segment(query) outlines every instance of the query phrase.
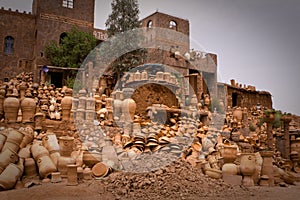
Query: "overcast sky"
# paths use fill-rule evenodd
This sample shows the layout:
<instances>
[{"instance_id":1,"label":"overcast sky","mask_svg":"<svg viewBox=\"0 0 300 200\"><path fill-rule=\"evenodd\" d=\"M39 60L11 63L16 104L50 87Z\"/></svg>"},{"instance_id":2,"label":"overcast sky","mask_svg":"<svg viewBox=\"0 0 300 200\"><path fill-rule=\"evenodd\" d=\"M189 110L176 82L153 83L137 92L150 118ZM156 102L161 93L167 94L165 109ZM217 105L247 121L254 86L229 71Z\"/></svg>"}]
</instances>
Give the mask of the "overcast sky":
<instances>
[{"instance_id":1,"label":"overcast sky","mask_svg":"<svg viewBox=\"0 0 300 200\"><path fill-rule=\"evenodd\" d=\"M205 50L214 53L218 54L218 78L220 82L229 83L230 79L234 78L239 83L256 86L257 90L265 90L270 92L273 97L273 105L275 109L279 109L285 112L289 112L300 115L300 88L300 0L139 0L140 16L141 19L151 14L157 10L162 12L189 20L190 24L190 36L192 43L192 47ZM106 20L111 11L110 0L96 0L95 15L95 27L104 29ZM0 6L9 7L23 11L31 11L31 4L32 0L0 0Z\"/></svg>"}]
</instances>

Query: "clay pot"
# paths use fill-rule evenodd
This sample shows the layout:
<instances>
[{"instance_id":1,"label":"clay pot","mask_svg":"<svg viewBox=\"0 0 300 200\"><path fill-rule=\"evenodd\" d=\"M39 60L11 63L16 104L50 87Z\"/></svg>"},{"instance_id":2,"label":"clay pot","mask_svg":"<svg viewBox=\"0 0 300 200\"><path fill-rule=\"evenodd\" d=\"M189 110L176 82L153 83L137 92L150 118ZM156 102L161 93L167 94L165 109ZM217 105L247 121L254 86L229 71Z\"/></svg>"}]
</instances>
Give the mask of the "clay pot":
<instances>
[{"instance_id":1,"label":"clay pot","mask_svg":"<svg viewBox=\"0 0 300 200\"><path fill-rule=\"evenodd\" d=\"M65 136L61 136L60 138L59 136L59 142L60 152L61 156L71 156L71 154L73 150L74 141L74 137Z\"/></svg>"},{"instance_id":2,"label":"clay pot","mask_svg":"<svg viewBox=\"0 0 300 200\"><path fill-rule=\"evenodd\" d=\"M13 129L9 129L8 132L7 138L5 143L2 149L2 153L5 149L9 148L16 152L18 152L20 148L20 145L23 139L24 134L19 131Z\"/></svg>"},{"instance_id":3,"label":"clay pot","mask_svg":"<svg viewBox=\"0 0 300 200\"><path fill-rule=\"evenodd\" d=\"M95 164L100 162L102 161L102 157L100 153L94 153L86 151L84 152L83 153L83 163L89 167L92 168Z\"/></svg>"},{"instance_id":4,"label":"clay pot","mask_svg":"<svg viewBox=\"0 0 300 200\"><path fill-rule=\"evenodd\" d=\"M222 168L222 173L225 174L233 175L237 175L239 170L238 171L238 166L232 163L227 163L223 165Z\"/></svg>"},{"instance_id":5,"label":"clay pot","mask_svg":"<svg viewBox=\"0 0 300 200\"><path fill-rule=\"evenodd\" d=\"M240 163L240 170L242 174L243 175L250 176L254 173L256 168L255 163L255 154L251 153L243 153L241 154Z\"/></svg>"},{"instance_id":6,"label":"clay pot","mask_svg":"<svg viewBox=\"0 0 300 200\"><path fill-rule=\"evenodd\" d=\"M34 133L33 129L29 126L27 126L22 133L24 134L24 136L20 145L20 148L24 148L25 147L30 143L33 141L34 137Z\"/></svg>"},{"instance_id":7,"label":"clay pot","mask_svg":"<svg viewBox=\"0 0 300 200\"><path fill-rule=\"evenodd\" d=\"M37 169L35 161L33 158L25 158L24 165L24 175L27 177L35 177L37 174Z\"/></svg>"},{"instance_id":8,"label":"clay pot","mask_svg":"<svg viewBox=\"0 0 300 200\"><path fill-rule=\"evenodd\" d=\"M49 155L51 159L55 166L57 166L59 157L60 157L60 152L59 154L60 149L56 135L53 131L53 126L48 126L47 129L46 135L42 138L43 146L48 150L50 155Z\"/></svg>"},{"instance_id":9,"label":"clay pot","mask_svg":"<svg viewBox=\"0 0 300 200\"><path fill-rule=\"evenodd\" d=\"M21 158L25 159L30 157L31 156L31 152L30 151L31 145L27 145L27 146L20 149L18 153L18 156Z\"/></svg>"},{"instance_id":10,"label":"clay pot","mask_svg":"<svg viewBox=\"0 0 300 200\"><path fill-rule=\"evenodd\" d=\"M51 183L57 183L62 181L61 175L60 172L53 172L51 175Z\"/></svg>"},{"instance_id":11,"label":"clay pot","mask_svg":"<svg viewBox=\"0 0 300 200\"><path fill-rule=\"evenodd\" d=\"M0 158L0 175L4 169L11 163L13 163L17 162L19 158L17 154L18 153L8 147L9 148L5 149L2 153L1 151Z\"/></svg>"},{"instance_id":12,"label":"clay pot","mask_svg":"<svg viewBox=\"0 0 300 200\"><path fill-rule=\"evenodd\" d=\"M233 115L233 119L236 119L238 121L236 122L241 122L243 117L243 112L241 108L238 108L234 109L234 110L232 114Z\"/></svg>"},{"instance_id":13,"label":"clay pot","mask_svg":"<svg viewBox=\"0 0 300 200\"><path fill-rule=\"evenodd\" d=\"M78 185L77 167L76 165L72 164L68 165L67 166L67 185L70 186Z\"/></svg>"},{"instance_id":14,"label":"clay pot","mask_svg":"<svg viewBox=\"0 0 300 200\"><path fill-rule=\"evenodd\" d=\"M62 177L67 177L67 165L71 164L75 164L75 162L76 162L74 158L70 157L60 156L58 160L58 170L61 174Z\"/></svg>"},{"instance_id":15,"label":"clay pot","mask_svg":"<svg viewBox=\"0 0 300 200\"><path fill-rule=\"evenodd\" d=\"M31 150L33 156L38 166L40 176L42 177L40 178L45 178L49 176L51 173L56 171L57 169L55 165L51 159L48 151L43 145L42 147L42 143L37 142L32 145Z\"/></svg>"},{"instance_id":16,"label":"clay pot","mask_svg":"<svg viewBox=\"0 0 300 200\"><path fill-rule=\"evenodd\" d=\"M7 123L16 123L17 121L18 113L20 104L19 99L15 97L10 95L4 101L3 108L4 106L5 119Z\"/></svg>"},{"instance_id":17,"label":"clay pot","mask_svg":"<svg viewBox=\"0 0 300 200\"><path fill-rule=\"evenodd\" d=\"M159 81L163 81L163 72L160 71L156 73L156 80Z\"/></svg>"},{"instance_id":18,"label":"clay pot","mask_svg":"<svg viewBox=\"0 0 300 200\"><path fill-rule=\"evenodd\" d=\"M14 188L15 185L18 179L22 176L23 170L24 169L20 166L12 163L10 163L0 175L0 187L2 190L6 190Z\"/></svg>"},{"instance_id":19,"label":"clay pot","mask_svg":"<svg viewBox=\"0 0 300 200\"><path fill-rule=\"evenodd\" d=\"M114 116L119 117L120 117L122 110L122 100L121 98L123 95L121 91L116 91L115 93L115 97L116 97L113 102L114 112Z\"/></svg>"},{"instance_id":20,"label":"clay pot","mask_svg":"<svg viewBox=\"0 0 300 200\"><path fill-rule=\"evenodd\" d=\"M163 76L164 81L169 82L170 82L170 73L169 72L165 72L164 71Z\"/></svg>"},{"instance_id":21,"label":"clay pot","mask_svg":"<svg viewBox=\"0 0 300 200\"><path fill-rule=\"evenodd\" d=\"M4 145L7 138L7 136L5 134L1 133L0 134L0 153Z\"/></svg>"},{"instance_id":22,"label":"clay pot","mask_svg":"<svg viewBox=\"0 0 300 200\"><path fill-rule=\"evenodd\" d=\"M22 118L22 122L25 123L29 123L34 122L35 111L36 109L36 104L34 99L29 97L25 97L21 102Z\"/></svg>"},{"instance_id":23,"label":"clay pot","mask_svg":"<svg viewBox=\"0 0 300 200\"><path fill-rule=\"evenodd\" d=\"M273 152L271 151L261 151L260 154L263 160L261 170L261 175L265 175L269 177L268 181L269 185L270 186L274 186L274 182L273 167L273 160L272 155L273 157Z\"/></svg>"},{"instance_id":24,"label":"clay pot","mask_svg":"<svg viewBox=\"0 0 300 200\"><path fill-rule=\"evenodd\" d=\"M91 180L92 178L92 170L91 169L87 167L87 169L86 167L83 171L83 179L86 180Z\"/></svg>"},{"instance_id":25,"label":"clay pot","mask_svg":"<svg viewBox=\"0 0 300 200\"><path fill-rule=\"evenodd\" d=\"M148 80L148 74L146 70L144 70L141 74L141 80Z\"/></svg>"},{"instance_id":26,"label":"clay pot","mask_svg":"<svg viewBox=\"0 0 300 200\"><path fill-rule=\"evenodd\" d=\"M62 98L61 102L62 114L62 120L69 120L70 118L70 112L72 107L73 97L71 96L72 94L72 89L68 89L70 88L66 89L66 95Z\"/></svg>"},{"instance_id":27,"label":"clay pot","mask_svg":"<svg viewBox=\"0 0 300 200\"><path fill-rule=\"evenodd\" d=\"M224 145L224 148L222 152L222 156L224 159L224 163L232 163L236 160L237 156L237 146L229 145Z\"/></svg>"},{"instance_id":28,"label":"clay pot","mask_svg":"<svg viewBox=\"0 0 300 200\"><path fill-rule=\"evenodd\" d=\"M141 73L137 70L138 71L134 73L134 81L140 81L141 79Z\"/></svg>"}]
</instances>

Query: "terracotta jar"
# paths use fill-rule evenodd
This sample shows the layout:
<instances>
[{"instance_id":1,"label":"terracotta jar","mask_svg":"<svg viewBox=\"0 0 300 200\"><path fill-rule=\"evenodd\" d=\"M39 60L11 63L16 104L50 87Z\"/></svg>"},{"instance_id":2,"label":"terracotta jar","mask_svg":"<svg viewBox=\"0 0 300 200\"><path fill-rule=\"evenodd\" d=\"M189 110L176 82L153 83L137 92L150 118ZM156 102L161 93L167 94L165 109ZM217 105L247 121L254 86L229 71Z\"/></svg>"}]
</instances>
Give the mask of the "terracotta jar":
<instances>
[{"instance_id":1,"label":"terracotta jar","mask_svg":"<svg viewBox=\"0 0 300 200\"><path fill-rule=\"evenodd\" d=\"M34 137L34 133L33 129L29 126L25 127L23 132L21 132L25 135L24 136L20 145L20 148L24 148L25 147L30 143L33 141Z\"/></svg>"},{"instance_id":2,"label":"terracotta jar","mask_svg":"<svg viewBox=\"0 0 300 200\"><path fill-rule=\"evenodd\" d=\"M49 155L55 166L57 166L59 157L60 157L60 153L59 152L60 150L58 142L56 135L52 130L53 126L51 129L49 125L47 128L48 128L46 134L42 139L43 143L43 146L48 150L50 155Z\"/></svg>"},{"instance_id":3,"label":"terracotta jar","mask_svg":"<svg viewBox=\"0 0 300 200\"><path fill-rule=\"evenodd\" d=\"M37 176L37 169L35 161L33 158L25 158L24 165L24 175L27 177L33 177Z\"/></svg>"},{"instance_id":4,"label":"terracotta jar","mask_svg":"<svg viewBox=\"0 0 300 200\"><path fill-rule=\"evenodd\" d=\"M130 88L125 88L123 89L124 99L122 105L122 113L124 116L125 120L134 120L134 116L136 109L136 104L134 100L131 97L134 91L134 89Z\"/></svg>"},{"instance_id":5,"label":"terracotta jar","mask_svg":"<svg viewBox=\"0 0 300 200\"><path fill-rule=\"evenodd\" d=\"M31 145L27 145L27 146L20 149L18 153L18 155L19 157L24 159L27 158L31 157L31 152L30 151Z\"/></svg>"},{"instance_id":6,"label":"terracotta jar","mask_svg":"<svg viewBox=\"0 0 300 200\"><path fill-rule=\"evenodd\" d=\"M19 158L17 154L18 153L13 150L9 148L5 149L2 153L1 151L0 158L0 175L4 169L11 163L15 163L17 162Z\"/></svg>"},{"instance_id":7,"label":"terracotta jar","mask_svg":"<svg viewBox=\"0 0 300 200\"><path fill-rule=\"evenodd\" d=\"M232 114L233 115L233 119L236 119L238 121L236 122L241 122L243 117L243 112L241 108L235 108Z\"/></svg>"},{"instance_id":8,"label":"terracotta jar","mask_svg":"<svg viewBox=\"0 0 300 200\"><path fill-rule=\"evenodd\" d=\"M254 181L252 177L252 176L255 172L256 168L255 155L254 153L243 153L241 154L240 163L240 171L243 176L243 182L242 182L244 186L254 186Z\"/></svg>"},{"instance_id":9,"label":"terracotta jar","mask_svg":"<svg viewBox=\"0 0 300 200\"><path fill-rule=\"evenodd\" d=\"M0 153L4 145L7 138L7 136L3 133L1 131L0 136Z\"/></svg>"},{"instance_id":10,"label":"terracotta jar","mask_svg":"<svg viewBox=\"0 0 300 200\"><path fill-rule=\"evenodd\" d=\"M58 169L58 170L61 174L62 177L67 177L67 165L71 164L75 164L76 162L76 161L74 158L70 157L60 156L58 160L58 165L57 163Z\"/></svg>"},{"instance_id":11,"label":"terracotta jar","mask_svg":"<svg viewBox=\"0 0 300 200\"><path fill-rule=\"evenodd\" d=\"M20 104L19 100L15 95L11 94L12 95L8 95L8 96L4 101L3 108L4 106L5 119L7 123L15 123L17 122L17 118Z\"/></svg>"},{"instance_id":12,"label":"terracotta jar","mask_svg":"<svg viewBox=\"0 0 300 200\"><path fill-rule=\"evenodd\" d=\"M62 181L61 175L60 172L53 172L51 175L51 183L57 183Z\"/></svg>"},{"instance_id":13,"label":"terracotta jar","mask_svg":"<svg viewBox=\"0 0 300 200\"><path fill-rule=\"evenodd\" d=\"M237 156L237 146L233 145L224 145L224 147L222 151L222 156L224 159L224 163L232 163L236 160Z\"/></svg>"},{"instance_id":14,"label":"terracotta jar","mask_svg":"<svg viewBox=\"0 0 300 200\"><path fill-rule=\"evenodd\" d=\"M41 178L45 178L52 174L51 173L56 171L57 169L55 165L51 159L48 151L43 145L42 147L42 143L38 142L37 142L32 145L31 150L33 157L35 160L38 166L39 173L41 177Z\"/></svg>"},{"instance_id":15,"label":"terracotta jar","mask_svg":"<svg viewBox=\"0 0 300 200\"><path fill-rule=\"evenodd\" d=\"M67 164L67 185L69 186L73 186L78 185L77 167L77 166L73 164L69 164L68 166Z\"/></svg>"},{"instance_id":16,"label":"terracotta jar","mask_svg":"<svg viewBox=\"0 0 300 200\"><path fill-rule=\"evenodd\" d=\"M23 171L23 165L18 165L11 163L10 163L0 175L0 190L5 190L12 189L15 185L18 180L22 175Z\"/></svg>"},{"instance_id":17,"label":"terracotta jar","mask_svg":"<svg viewBox=\"0 0 300 200\"><path fill-rule=\"evenodd\" d=\"M141 73L137 70L138 71L134 73L134 81L140 81L141 79Z\"/></svg>"},{"instance_id":18,"label":"terracotta jar","mask_svg":"<svg viewBox=\"0 0 300 200\"><path fill-rule=\"evenodd\" d=\"M67 88L65 92L65 96L63 97L61 101L62 115L62 120L69 120L70 118L70 113L72 106L73 99L72 94L72 89L68 88Z\"/></svg>"},{"instance_id":19,"label":"terracotta jar","mask_svg":"<svg viewBox=\"0 0 300 200\"><path fill-rule=\"evenodd\" d=\"M212 178L216 179L220 179L222 176L222 171L217 169L209 168L208 167L205 171L205 174Z\"/></svg>"},{"instance_id":20,"label":"terracotta jar","mask_svg":"<svg viewBox=\"0 0 300 200\"><path fill-rule=\"evenodd\" d=\"M23 139L23 133L21 133L21 132L14 129L8 129L8 133L6 141L2 149L3 152L6 148L11 148L13 151L18 152L20 148L20 145Z\"/></svg>"},{"instance_id":21,"label":"terracotta jar","mask_svg":"<svg viewBox=\"0 0 300 200\"><path fill-rule=\"evenodd\" d=\"M61 156L71 156L71 154L73 150L74 141L74 137L65 136L61 136L60 138L59 136L59 142L60 152Z\"/></svg>"},{"instance_id":22,"label":"terracotta jar","mask_svg":"<svg viewBox=\"0 0 300 200\"><path fill-rule=\"evenodd\" d=\"M36 103L34 99L32 97L31 93L27 93L25 96L25 97L21 102L22 118L22 122L25 123L30 123L34 122L34 119L36 107Z\"/></svg>"},{"instance_id":23,"label":"terracotta jar","mask_svg":"<svg viewBox=\"0 0 300 200\"><path fill-rule=\"evenodd\" d=\"M163 76L164 81L169 82L170 82L170 73L169 72L165 72L164 71Z\"/></svg>"}]
</instances>

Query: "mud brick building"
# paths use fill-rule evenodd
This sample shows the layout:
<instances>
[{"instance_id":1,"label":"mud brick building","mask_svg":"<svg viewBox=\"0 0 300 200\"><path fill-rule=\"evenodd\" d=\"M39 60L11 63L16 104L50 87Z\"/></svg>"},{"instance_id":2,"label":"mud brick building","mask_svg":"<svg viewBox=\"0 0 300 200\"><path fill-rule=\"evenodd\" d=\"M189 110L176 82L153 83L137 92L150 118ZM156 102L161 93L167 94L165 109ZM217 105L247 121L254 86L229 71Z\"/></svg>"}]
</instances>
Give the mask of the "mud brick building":
<instances>
[{"instance_id":1,"label":"mud brick building","mask_svg":"<svg viewBox=\"0 0 300 200\"><path fill-rule=\"evenodd\" d=\"M81 30L93 33L98 40L104 40L108 37L104 30L96 29L94 27L94 0L77 1L71 0L33 0L32 7L32 12L27 13L25 12L21 13L18 11L6 10L2 7L0 11L0 19L1 17L0 30L0 79L9 78L13 77L23 71L33 71L35 75L35 80L39 83L40 73L43 73L40 66L49 63L45 57L44 48L47 43L53 40L59 42L60 38L64 36L72 27L76 26ZM49 74L51 79L62 79L63 71L58 69L50 69ZM53 80L51 80L58 83L60 82Z\"/></svg>"}]
</instances>

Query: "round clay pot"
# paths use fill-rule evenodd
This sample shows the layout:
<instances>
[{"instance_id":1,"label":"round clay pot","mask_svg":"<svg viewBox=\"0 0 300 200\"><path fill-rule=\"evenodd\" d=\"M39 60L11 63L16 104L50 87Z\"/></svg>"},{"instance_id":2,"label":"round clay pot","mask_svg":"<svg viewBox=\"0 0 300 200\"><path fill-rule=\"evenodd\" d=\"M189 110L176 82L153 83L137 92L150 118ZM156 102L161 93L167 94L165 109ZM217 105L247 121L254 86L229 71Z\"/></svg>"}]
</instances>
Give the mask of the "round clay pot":
<instances>
[{"instance_id":1,"label":"round clay pot","mask_svg":"<svg viewBox=\"0 0 300 200\"><path fill-rule=\"evenodd\" d=\"M71 156L71 154L73 150L74 141L74 137L65 136L61 136L60 138L59 136L59 140L60 154L63 156Z\"/></svg>"},{"instance_id":2,"label":"round clay pot","mask_svg":"<svg viewBox=\"0 0 300 200\"><path fill-rule=\"evenodd\" d=\"M24 167L24 175L27 177L33 177L37 175L37 169L35 161L33 158L25 158Z\"/></svg>"},{"instance_id":3,"label":"round clay pot","mask_svg":"<svg viewBox=\"0 0 300 200\"><path fill-rule=\"evenodd\" d=\"M238 121L236 122L241 122L243 117L243 112L241 108L238 108L234 109L234 110L232 114L233 115L233 119L236 119Z\"/></svg>"}]
</instances>

